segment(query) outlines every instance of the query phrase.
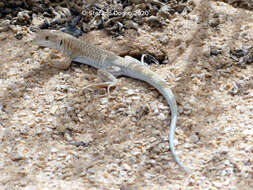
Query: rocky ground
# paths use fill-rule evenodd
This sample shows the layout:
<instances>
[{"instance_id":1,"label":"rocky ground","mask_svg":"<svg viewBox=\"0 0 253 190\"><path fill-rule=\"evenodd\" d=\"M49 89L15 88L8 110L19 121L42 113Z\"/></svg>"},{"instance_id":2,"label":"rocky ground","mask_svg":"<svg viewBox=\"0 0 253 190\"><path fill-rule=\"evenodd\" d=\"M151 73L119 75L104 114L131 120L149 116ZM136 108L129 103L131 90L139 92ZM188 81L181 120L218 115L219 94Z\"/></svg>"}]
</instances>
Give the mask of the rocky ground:
<instances>
[{"instance_id":1,"label":"rocky ground","mask_svg":"<svg viewBox=\"0 0 253 190\"><path fill-rule=\"evenodd\" d=\"M85 189L120 190L151 189L167 190L192 189L234 189L247 190L253 188L253 53L252 47L253 31L252 3L248 1L212 1L196 0L168 1L148 0L143 3L137 0L121 1L88 1L84 4L80 1L31 1L0 1L0 97L0 189L26 190L41 189L65 189L74 190ZM184 165L192 170L192 174L187 174L179 168L171 156L168 142L168 132L170 121L170 112L166 101L154 88L143 82L124 77L119 78L118 86L114 88L108 99L105 88L83 89L88 85L99 81L95 69L74 62L69 69L63 70L52 68L47 58L50 50L40 48L27 42L38 28L61 29L85 41L114 52L121 56L130 55L139 59L143 53L150 54L162 64L150 64L150 69L157 73L166 80L176 96L179 114L175 137L176 152ZM143 11L141 15L110 16L106 14L97 16L99 11L105 13L109 9L128 12ZM152 63L152 59L147 59L147 63Z\"/></svg>"}]
</instances>

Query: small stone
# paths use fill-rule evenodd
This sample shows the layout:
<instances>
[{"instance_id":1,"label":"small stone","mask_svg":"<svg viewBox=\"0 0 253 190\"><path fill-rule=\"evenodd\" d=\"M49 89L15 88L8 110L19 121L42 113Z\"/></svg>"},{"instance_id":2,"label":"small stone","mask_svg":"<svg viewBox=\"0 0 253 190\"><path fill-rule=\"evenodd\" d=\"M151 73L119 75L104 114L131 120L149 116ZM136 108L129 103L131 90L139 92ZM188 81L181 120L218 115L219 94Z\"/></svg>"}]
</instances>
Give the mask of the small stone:
<instances>
[{"instance_id":1,"label":"small stone","mask_svg":"<svg viewBox=\"0 0 253 190\"><path fill-rule=\"evenodd\" d=\"M16 39L21 40L23 38L24 34L22 33L17 33L15 36Z\"/></svg>"},{"instance_id":2,"label":"small stone","mask_svg":"<svg viewBox=\"0 0 253 190\"><path fill-rule=\"evenodd\" d=\"M124 163L123 166L125 170L131 170L131 168L128 164Z\"/></svg>"},{"instance_id":3,"label":"small stone","mask_svg":"<svg viewBox=\"0 0 253 190\"><path fill-rule=\"evenodd\" d=\"M211 46L210 49L210 56L216 56L220 54L222 54L222 49L219 48L214 46Z\"/></svg>"},{"instance_id":4,"label":"small stone","mask_svg":"<svg viewBox=\"0 0 253 190\"><path fill-rule=\"evenodd\" d=\"M153 130L152 133L155 137L157 135L160 136L161 132L158 130Z\"/></svg>"},{"instance_id":5,"label":"small stone","mask_svg":"<svg viewBox=\"0 0 253 190\"><path fill-rule=\"evenodd\" d=\"M88 173L92 175L93 175L97 172L96 171L95 169L88 169L87 172Z\"/></svg>"},{"instance_id":6,"label":"small stone","mask_svg":"<svg viewBox=\"0 0 253 190\"><path fill-rule=\"evenodd\" d=\"M140 155L141 153L139 147L138 149L136 148L132 150L132 154L136 156L136 155Z\"/></svg>"},{"instance_id":7,"label":"small stone","mask_svg":"<svg viewBox=\"0 0 253 190\"><path fill-rule=\"evenodd\" d=\"M146 22L152 27L162 27L163 23L164 24L160 18L155 16L151 16L147 18L146 17Z\"/></svg>"},{"instance_id":8,"label":"small stone","mask_svg":"<svg viewBox=\"0 0 253 190\"><path fill-rule=\"evenodd\" d=\"M21 155L16 152L12 153L11 152L10 158L12 161L16 161L25 160L26 158L25 157Z\"/></svg>"},{"instance_id":9,"label":"small stone","mask_svg":"<svg viewBox=\"0 0 253 190\"><path fill-rule=\"evenodd\" d=\"M30 58L28 58L24 60L24 63L27 64L32 64L33 60Z\"/></svg>"},{"instance_id":10,"label":"small stone","mask_svg":"<svg viewBox=\"0 0 253 190\"><path fill-rule=\"evenodd\" d=\"M248 130L243 130L243 134L247 136L253 135L253 129L246 129Z\"/></svg>"},{"instance_id":11,"label":"small stone","mask_svg":"<svg viewBox=\"0 0 253 190\"><path fill-rule=\"evenodd\" d=\"M172 16L171 15L169 12L168 6L164 6L159 10L158 14L159 16L164 18L168 19Z\"/></svg>"},{"instance_id":12,"label":"small stone","mask_svg":"<svg viewBox=\"0 0 253 190\"><path fill-rule=\"evenodd\" d=\"M0 23L0 32L8 31L10 28L10 20L5 20L1 22Z\"/></svg>"},{"instance_id":13,"label":"small stone","mask_svg":"<svg viewBox=\"0 0 253 190\"><path fill-rule=\"evenodd\" d=\"M18 34L16 33L21 33L22 31L22 27L18 25L10 25L10 27L13 32L13 33Z\"/></svg>"},{"instance_id":14,"label":"small stone","mask_svg":"<svg viewBox=\"0 0 253 190\"><path fill-rule=\"evenodd\" d=\"M53 153L59 152L57 151L59 150L54 147L52 147L51 150L52 154Z\"/></svg>"},{"instance_id":15,"label":"small stone","mask_svg":"<svg viewBox=\"0 0 253 190\"><path fill-rule=\"evenodd\" d=\"M169 43L169 39L168 36L161 36L160 35L159 40L162 44L168 44Z\"/></svg>"},{"instance_id":16,"label":"small stone","mask_svg":"<svg viewBox=\"0 0 253 190\"><path fill-rule=\"evenodd\" d=\"M199 141L199 139L197 135L194 134L190 136L191 141L195 143Z\"/></svg>"},{"instance_id":17,"label":"small stone","mask_svg":"<svg viewBox=\"0 0 253 190\"><path fill-rule=\"evenodd\" d=\"M160 120L165 120L167 117L162 113L161 113L156 117Z\"/></svg>"},{"instance_id":18,"label":"small stone","mask_svg":"<svg viewBox=\"0 0 253 190\"><path fill-rule=\"evenodd\" d=\"M127 91L128 95L132 95L135 94L134 90L131 89Z\"/></svg>"},{"instance_id":19,"label":"small stone","mask_svg":"<svg viewBox=\"0 0 253 190\"><path fill-rule=\"evenodd\" d=\"M135 22L131 20L128 20L124 21L124 27L128 28L129 29L136 29L137 30L139 25Z\"/></svg>"},{"instance_id":20,"label":"small stone","mask_svg":"<svg viewBox=\"0 0 253 190\"><path fill-rule=\"evenodd\" d=\"M100 101L102 105L108 104L108 98L101 98Z\"/></svg>"},{"instance_id":21,"label":"small stone","mask_svg":"<svg viewBox=\"0 0 253 190\"><path fill-rule=\"evenodd\" d=\"M210 21L209 24L211 27L216 27L220 24L220 20L218 19L214 19Z\"/></svg>"},{"instance_id":22,"label":"small stone","mask_svg":"<svg viewBox=\"0 0 253 190\"><path fill-rule=\"evenodd\" d=\"M59 107L57 106L59 105L54 105L50 108L49 112L52 114L55 114Z\"/></svg>"},{"instance_id":23,"label":"small stone","mask_svg":"<svg viewBox=\"0 0 253 190\"><path fill-rule=\"evenodd\" d=\"M141 98L138 96L134 96L130 99L135 100L139 100Z\"/></svg>"},{"instance_id":24,"label":"small stone","mask_svg":"<svg viewBox=\"0 0 253 190\"><path fill-rule=\"evenodd\" d=\"M39 17L34 17L32 20L32 25L35 27L40 28L44 23L43 19Z\"/></svg>"}]
</instances>

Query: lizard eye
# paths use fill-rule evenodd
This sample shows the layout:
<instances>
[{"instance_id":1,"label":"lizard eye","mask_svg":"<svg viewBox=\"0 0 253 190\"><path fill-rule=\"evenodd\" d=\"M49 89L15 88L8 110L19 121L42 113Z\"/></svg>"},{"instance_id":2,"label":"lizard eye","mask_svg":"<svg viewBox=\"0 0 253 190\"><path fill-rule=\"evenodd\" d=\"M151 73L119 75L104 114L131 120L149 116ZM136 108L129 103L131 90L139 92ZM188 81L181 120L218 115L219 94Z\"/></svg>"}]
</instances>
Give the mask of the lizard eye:
<instances>
[{"instance_id":1,"label":"lizard eye","mask_svg":"<svg viewBox=\"0 0 253 190\"><path fill-rule=\"evenodd\" d=\"M49 40L49 36L47 36L46 35L45 40Z\"/></svg>"},{"instance_id":2,"label":"lizard eye","mask_svg":"<svg viewBox=\"0 0 253 190\"><path fill-rule=\"evenodd\" d=\"M61 39L60 43L60 47L62 45L63 41Z\"/></svg>"}]
</instances>

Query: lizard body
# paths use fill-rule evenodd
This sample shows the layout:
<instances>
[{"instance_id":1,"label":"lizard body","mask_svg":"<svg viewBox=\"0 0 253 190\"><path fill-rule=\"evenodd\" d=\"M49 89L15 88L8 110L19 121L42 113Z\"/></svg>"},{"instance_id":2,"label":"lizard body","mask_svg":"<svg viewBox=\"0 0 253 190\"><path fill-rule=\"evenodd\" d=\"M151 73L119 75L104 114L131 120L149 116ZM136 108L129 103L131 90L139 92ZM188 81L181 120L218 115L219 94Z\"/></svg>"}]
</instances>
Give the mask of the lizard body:
<instances>
[{"instance_id":1,"label":"lizard body","mask_svg":"<svg viewBox=\"0 0 253 190\"><path fill-rule=\"evenodd\" d=\"M99 72L103 74L107 74L112 81L105 84L112 86L116 85L116 76L126 76L144 81L148 83L157 89L164 97L168 103L171 111L171 118L169 138L169 143L172 155L177 164L187 172L189 171L182 164L178 158L175 152L174 142L174 135L176 126L177 116L177 106L175 98L172 92L165 81L158 75L150 70L144 63L137 60L129 56L123 58L111 52L92 45L86 43L72 36L62 32L54 30L42 30L37 33L33 41L37 45L41 46L55 49L60 50L68 57L69 62L64 66L67 67L71 64L71 60L89 65L97 68Z\"/></svg>"}]
</instances>

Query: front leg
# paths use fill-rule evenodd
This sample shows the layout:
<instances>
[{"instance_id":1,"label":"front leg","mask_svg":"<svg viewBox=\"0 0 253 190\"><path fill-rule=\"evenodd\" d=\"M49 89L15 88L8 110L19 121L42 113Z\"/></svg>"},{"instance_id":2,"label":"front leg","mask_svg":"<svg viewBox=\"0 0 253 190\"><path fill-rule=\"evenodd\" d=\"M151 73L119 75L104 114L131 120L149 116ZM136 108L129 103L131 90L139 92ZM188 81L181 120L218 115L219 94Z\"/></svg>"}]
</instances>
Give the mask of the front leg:
<instances>
[{"instance_id":1,"label":"front leg","mask_svg":"<svg viewBox=\"0 0 253 190\"><path fill-rule=\"evenodd\" d=\"M56 50L52 50L52 52L50 52L50 59L49 63L50 62L52 67L60 69L67 69L71 64L72 60L73 59L69 56L64 55L62 52Z\"/></svg>"}]
</instances>

